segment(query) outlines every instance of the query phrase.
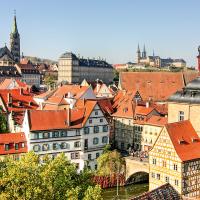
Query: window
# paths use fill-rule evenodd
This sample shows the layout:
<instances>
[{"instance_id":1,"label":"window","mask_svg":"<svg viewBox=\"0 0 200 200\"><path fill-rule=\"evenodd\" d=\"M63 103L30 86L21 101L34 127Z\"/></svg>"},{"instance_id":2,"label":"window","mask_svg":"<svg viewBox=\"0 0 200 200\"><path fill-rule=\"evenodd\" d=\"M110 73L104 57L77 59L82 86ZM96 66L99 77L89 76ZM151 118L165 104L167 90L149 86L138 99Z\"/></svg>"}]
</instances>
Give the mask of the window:
<instances>
[{"instance_id":1,"label":"window","mask_svg":"<svg viewBox=\"0 0 200 200\"><path fill-rule=\"evenodd\" d=\"M166 161L163 161L163 167L166 167Z\"/></svg>"},{"instance_id":2,"label":"window","mask_svg":"<svg viewBox=\"0 0 200 200\"><path fill-rule=\"evenodd\" d=\"M178 167L177 164L174 164L173 167L176 172Z\"/></svg>"},{"instance_id":3,"label":"window","mask_svg":"<svg viewBox=\"0 0 200 200\"><path fill-rule=\"evenodd\" d=\"M103 132L107 132L108 131L108 127L109 126L105 125L103 127Z\"/></svg>"},{"instance_id":4,"label":"window","mask_svg":"<svg viewBox=\"0 0 200 200\"><path fill-rule=\"evenodd\" d=\"M156 176L159 181L160 179L160 174L156 174L158 175Z\"/></svg>"},{"instance_id":5,"label":"window","mask_svg":"<svg viewBox=\"0 0 200 200\"><path fill-rule=\"evenodd\" d=\"M99 133L99 127L98 126L94 126L94 133Z\"/></svg>"},{"instance_id":6,"label":"window","mask_svg":"<svg viewBox=\"0 0 200 200\"><path fill-rule=\"evenodd\" d=\"M71 159L79 159L80 157L79 152L75 152L71 153Z\"/></svg>"},{"instance_id":7,"label":"window","mask_svg":"<svg viewBox=\"0 0 200 200\"><path fill-rule=\"evenodd\" d=\"M184 112L183 111L179 111L178 121L183 121L184 119Z\"/></svg>"},{"instance_id":8,"label":"window","mask_svg":"<svg viewBox=\"0 0 200 200\"><path fill-rule=\"evenodd\" d=\"M43 132L43 137L44 139L49 138L49 134L50 133L46 132L44 134Z\"/></svg>"},{"instance_id":9,"label":"window","mask_svg":"<svg viewBox=\"0 0 200 200\"><path fill-rule=\"evenodd\" d=\"M68 143L64 142L63 141L60 145L61 149L69 149L69 147L70 147Z\"/></svg>"},{"instance_id":10,"label":"window","mask_svg":"<svg viewBox=\"0 0 200 200\"><path fill-rule=\"evenodd\" d=\"M175 185L178 186L178 180L175 179Z\"/></svg>"},{"instance_id":11,"label":"window","mask_svg":"<svg viewBox=\"0 0 200 200\"><path fill-rule=\"evenodd\" d=\"M52 131L52 137L55 138L59 137L59 132L58 131L54 131L53 133Z\"/></svg>"},{"instance_id":12,"label":"window","mask_svg":"<svg viewBox=\"0 0 200 200\"><path fill-rule=\"evenodd\" d=\"M9 149L9 144L5 144L5 150L8 151Z\"/></svg>"},{"instance_id":13,"label":"window","mask_svg":"<svg viewBox=\"0 0 200 200\"><path fill-rule=\"evenodd\" d=\"M39 134L37 133L33 133L33 139L39 139Z\"/></svg>"},{"instance_id":14,"label":"window","mask_svg":"<svg viewBox=\"0 0 200 200\"><path fill-rule=\"evenodd\" d=\"M90 154L88 154L88 160L91 160L92 159L92 155Z\"/></svg>"},{"instance_id":15,"label":"window","mask_svg":"<svg viewBox=\"0 0 200 200\"><path fill-rule=\"evenodd\" d=\"M96 158L97 158L101 155L99 153L96 153Z\"/></svg>"},{"instance_id":16,"label":"window","mask_svg":"<svg viewBox=\"0 0 200 200\"><path fill-rule=\"evenodd\" d=\"M169 183L169 177L166 176L165 178L165 182Z\"/></svg>"},{"instance_id":17,"label":"window","mask_svg":"<svg viewBox=\"0 0 200 200\"><path fill-rule=\"evenodd\" d=\"M21 148L24 148L25 147L25 143L21 143Z\"/></svg>"},{"instance_id":18,"label":"window","mask_svg":"<svg viewBox=\"0 0 200 200\"><path fill-rule=\"evenodd\" d=\"M57 143L53 143L53 150L58 150L60 147L61 146Z\"/></svg>"},{"instance_id":19,"label":"window","mask_svg":"<svg viewBox=\"0 0 200 200\"><path fill-rule=\"evenodd\" d=\"M100 122L103 122L103 119L101 117Z\"/></svg>"},{"instance_id":20,"label":"window","mask_svg":"<svg viewBox=\"0 0 200 200\"><path fill-rule=\"evenodd\" d=\"M92 123L92 119L89 119L89 124L91 124Z\"/></svg>"},{"instance_id":21,"label":"window","mask_svg":"<svg viewBox=\"0 0 200 200\"><path fill-rule=\"evenodd\" d=\"M15 150L18 150L19 148L19 144L15 144Z\"/></svg>"},{"instance_id":22,"label":"window","mask_svg":"<svg viewBox=\"0 0 200 200\"><path fill-rule=\"evenodd\" d=\"M34 152L36 152L40 151L40 145L34 145L33 148Z\"/></svg>"},{"instance_id":23,"label":"window","mask_svg":"<svg viewBox=\"0 0 200 200\"><path fill-rule=\"evenodd\" d=\"M152 163L152 164L156 165L156 159L153 158Z\"/></svg>"},{"instance_id":24,"label":"window","mask_svg":"<svg viewBox=\"0 0 200 200\"><path fill-rule=\"evenodd\" d=\"M49 144L43 144L42 147L43 152L44 151L48 151L49 149Z\"/></svg>"},{"instance_id":25,"label":"window","mask_svg":"<svg viewBox=\"0 0 200 200\"><path fill-rule=\"evenodd\" d=\"M107 136L103 136L102 139L102 143L103 143L107 144L108 142L108 137Z\"/></svg>"},{"instance_id":26,"label":"window","mask_svg":"<svg viewBox=\"0 0 200 200\"><path fill-rule=\"evenodd\" d=\"M67 137L67 131L61 131L60 136L63 137Z\"/></svg>"},{"instance_id":27,"label":"window","mask_svg":"<svg viewBox=\"0 0 200 200\"><path fill-rule=\"evenodd\" d=\"M76 136L80 136L80 130L76 130Z\"/></svg>"},{"instance_id":28,"label":"window","mask_svg":"<svg viewBox=\"0 0 200 200\"><path fill-rule=\"evenodd\" d=\"M78 142L74 142L74 147L77 148L81 146L81 145L80 141L76 141Z\"/></svg>"},{"instance_id":29,"label":"window","mask_svg":"<svg viewBox=\"0 0 200 200\"><path fill-rule=\"evenodd\" d=\"M96 137L94 138L93 139L93 144L95 144L95 145L99 143L99 139Z\"/></svg>"},{"instance_id":30,"label":"window","mask_svg":"<svg viewBox=\"0 0 200 200\"><path fill-rule=\"evenodd\" d=\"M95 111L95 115L98 115L98 111Z\"/></svg>"},{"instance_id":31,"label":"window","mask_svg":"<svg viewBox=\"0 0 200 200\"><path fill-rule=\"evenodd\" d=\"M151 175L152 178L155 178L155 173L152 172Z\"/></svg>"},{"instance_id":32,"label":"window","mask_svg":"<svg viewBox=\"0 0 200 200\"><path fill-rule=\"evenodd\" d=\"M90 130L89 127L84 127L84 134L89 134Z\"/></svg>"}]
</instances>

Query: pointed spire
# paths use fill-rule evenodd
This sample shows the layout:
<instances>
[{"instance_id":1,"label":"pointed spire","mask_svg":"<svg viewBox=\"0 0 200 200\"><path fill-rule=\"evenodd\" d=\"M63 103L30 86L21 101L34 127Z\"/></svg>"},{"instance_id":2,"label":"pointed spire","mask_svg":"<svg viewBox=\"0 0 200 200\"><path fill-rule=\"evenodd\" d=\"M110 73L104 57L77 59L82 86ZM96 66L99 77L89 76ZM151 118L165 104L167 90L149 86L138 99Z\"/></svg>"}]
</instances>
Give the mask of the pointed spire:
<instances>
[{"instance_id":1,"label":"pointed spire","mask_svg":"<svg viewBox=\"0 0 200 200\"><path fill-rule=\"evenodd\" d=\"M154 48L153 50L153 57L155 57Z\"/></svg>"},{"instance_id":2,"label":"pointed spire","mask_svg":"<svg viewBox=\"0 0 200 200\"><path fill-rule=\"evenodd\" d=\"M139 42L138 44L137 53L141 53L140 52Z\"/></svg>"},{"instance_id":3,"label":"pointed spire","mask_svg":"<svg viewBox=\"0 0 200 200\"><path fill-rule=\"evenodd\" d=\"M14 20L12 30L13 35L14 33L18 33L17 25L16 16L16 10L14 10Z\"/></svg>"},{"instance_id":4,"label":"pointed spire","mask_svg":"<svg viewBox=\"0 0 200 200\"><path fill-rule=\"evenodd\" d=\"M145 45L144 43L143 52L146 53Z\"/></svg>"}]
</instances>

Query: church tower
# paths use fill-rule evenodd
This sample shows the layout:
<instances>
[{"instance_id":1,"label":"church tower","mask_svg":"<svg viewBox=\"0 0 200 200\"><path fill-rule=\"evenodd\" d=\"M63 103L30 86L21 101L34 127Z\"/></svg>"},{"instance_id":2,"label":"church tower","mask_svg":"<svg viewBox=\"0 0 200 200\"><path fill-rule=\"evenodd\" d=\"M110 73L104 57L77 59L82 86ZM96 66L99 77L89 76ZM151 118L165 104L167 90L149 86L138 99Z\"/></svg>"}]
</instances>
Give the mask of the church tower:
<instances>
[{"instance_id":1,"label":"church tower","mask_svg":"<svg viewBox=\"0 0 200 200\"><path fill-rule=\"evenodd\" d=\"M20 36L18 32L16 17L16 13L14 13L14 20L11 34L10 35L10 48L11 52L13 55L15 62L20 62Z\"/></svg>"},{"instance_id":2,"label":"church tower","mask_svg":"<svg viewBox=\"0 0 200 200\"><path fill-rule=\"evenodd\" d=\"M143 50L142 54L142 58L145 59L146 59L147 55L146 54L145 44Z\"/></svg>"},{"instance_id":3,"label":"church tower","mask_svg":"<svg viewBox=\"0 0 200 200\"><path fill-rule=\"evenodd\" d=\"M141 55L139 44L138 45L136 58L136 62L139 64L140 63Z\"/></svg>"}]
</instances>

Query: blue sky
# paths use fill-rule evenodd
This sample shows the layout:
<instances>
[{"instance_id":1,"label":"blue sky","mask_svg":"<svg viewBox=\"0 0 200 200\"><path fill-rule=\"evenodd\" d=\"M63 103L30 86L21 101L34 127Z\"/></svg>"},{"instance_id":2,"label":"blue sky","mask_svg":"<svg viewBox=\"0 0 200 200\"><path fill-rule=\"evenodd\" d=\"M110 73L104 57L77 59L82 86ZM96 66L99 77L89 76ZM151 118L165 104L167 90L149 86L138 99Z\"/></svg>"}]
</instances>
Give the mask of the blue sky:
<instances>
[{"instance_id":1,"label":"blue sky","mask_svg":"<svg viewBox=\"0 0 200 200\"><path fill-rule=\"evenodd\" d=\"M200 0L101 0L7 0L1 1L0 24L0 46L3 46L5 42L9 45L9 34L11 30L13 15L13 10L17 9L17 14L18 28L21 35L21 49L25 55L29 55L53 59L57 60L60 55L66 51L71 51L85 57L102 57L111 63L121 63L130 61L134 61L137 45L140 42L141 48L145 42L148 55L152 54L153 48L156 55L163 57L173 57L178 58L182 57L187 61L189 65L196 65L197 46L200 44Z\"/></svg>"}]
</instances>

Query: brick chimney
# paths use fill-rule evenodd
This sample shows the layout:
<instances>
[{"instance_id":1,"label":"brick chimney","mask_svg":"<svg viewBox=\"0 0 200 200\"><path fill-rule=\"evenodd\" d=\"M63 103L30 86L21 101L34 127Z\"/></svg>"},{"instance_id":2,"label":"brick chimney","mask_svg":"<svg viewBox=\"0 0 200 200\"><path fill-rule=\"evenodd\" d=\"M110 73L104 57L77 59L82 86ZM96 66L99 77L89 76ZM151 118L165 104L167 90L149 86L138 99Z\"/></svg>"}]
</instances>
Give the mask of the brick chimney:
<instances>
[{"instance_id":1,"label":"brick chimney","mask_svg":"<svg viewBox=\"0 0 200 200\"><path fill-rule=\"evenodd\" d=\"M198 64L198 70L200 73L200 45L198 48L198 54L197 58Z\"/></svg>"},{"instance_id":2,"label":"brick chimney","mask_svg":"<svg viewBox=\"0 0 200 200\"><path fill-rule=\"evenodd\" d=\"M67 126L70 126L71 124L71 111L70 106L67 110Z\"/></svg>"},{"instance_id":3,"label":"brick chimney","mask_svg":"<svg viewBox=\"0 0 200 200\"><path fill-rule=\"evenodd\" d=\"M23 88L20 88L20 95L24 94L23 93Z\"/></svg>"}]
</instances>

